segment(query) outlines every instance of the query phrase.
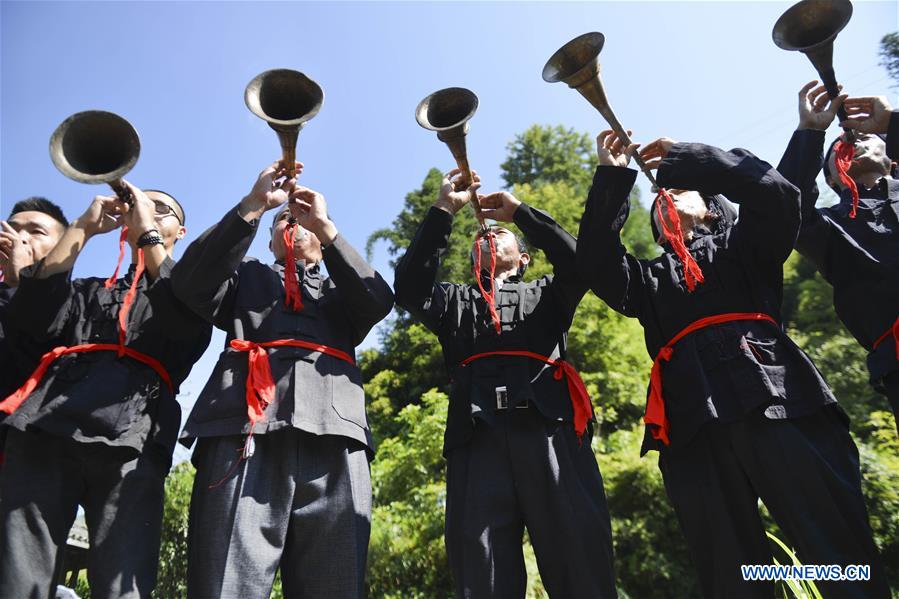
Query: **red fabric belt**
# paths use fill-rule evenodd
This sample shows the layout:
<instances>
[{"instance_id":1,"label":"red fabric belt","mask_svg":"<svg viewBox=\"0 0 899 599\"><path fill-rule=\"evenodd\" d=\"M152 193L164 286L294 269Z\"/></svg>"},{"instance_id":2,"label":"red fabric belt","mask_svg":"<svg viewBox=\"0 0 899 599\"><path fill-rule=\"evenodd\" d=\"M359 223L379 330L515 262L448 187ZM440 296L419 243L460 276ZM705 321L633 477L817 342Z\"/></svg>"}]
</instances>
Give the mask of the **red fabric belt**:
<instances>
[{"instance_id":1,"label":"red fabric belt","mask_svg":"<svg viewBox=\"0 0 899 599\"><path fill-rule=\"evenodd\" d=\"M884 341L891 337L895 340L897 361L899 358L899 317L897 317L891 328L886 331L882 336L875 341L872 347L872 351L877 349Z\"/></svg>"},{"instance_id":2,"label":"red fabric belt","mask_svg":"<svg viewBox=\"0 0 899 599\"><path fill-rule=\"evenodd\" d=\"M43 355L39 364L23 385L0 403L0 411L10 414L14 413L40 383L48 368L55 360L64 355L100 351L113 351L118 353L119 357L127 356L152 368L174 395L174 389L171 379L164 366L156 359L128 347L114 344L83 344L69 347L63 346L55 348Z\"/></svg>"},{"instance_id":3,"label":"red fabric belt","mask_svg":"<svg viewBox=\"0 0 899 599\"><path fill-rule=\"evenodd\" d=\"M557 368L554 374L555 380L559 380L564 376L566 380L573 409L575 431L580 439L586 429L587 423L593 416L593 410L591 401L585 385L576 369L569 363L563 360L554 360L533 352L521 350L501 350L484 352L472 355L462 361L460 365L464 367L475 360L492 356L503 356L526 357L540 361Z\"/></svg>"},{"instance_id":4,"label":"red fabric belt","mask_svg":"<svg viewBox=\"0 0 899 599\"><path fill-rule=\"evenodd\" d=\"M246 399L252 435L252 429L262 418L265 408L274 401L275 389L266 347L297 347L319 352L342 360L350 364L355 365L353 357L338 349L315 343L291 339L285 339L259 343L239 339L235 339L230 342L230 347L240 352L248 352L248 373L246 383Z\"/></svg>"},{"instance_id":5,"label":"red fabric belt","mask_svg":"<svg viewBox=\"0 0 899 599\"><path fill-rule=\"evenodd\" d=\"M668 434L669 428L669 422L665 414L665 406L662 394L662 361L669 361L673 354L675 344L687 335L701 329L714 325L735 321L762 320L779 326L775 319L765 313L725 313L700 319L690 324L671 339L665 346L661 348L654 360L651 372L650 391L643 423L649 426L652 436L666 445L670 443Z\"/></svg>"}]
</instances>

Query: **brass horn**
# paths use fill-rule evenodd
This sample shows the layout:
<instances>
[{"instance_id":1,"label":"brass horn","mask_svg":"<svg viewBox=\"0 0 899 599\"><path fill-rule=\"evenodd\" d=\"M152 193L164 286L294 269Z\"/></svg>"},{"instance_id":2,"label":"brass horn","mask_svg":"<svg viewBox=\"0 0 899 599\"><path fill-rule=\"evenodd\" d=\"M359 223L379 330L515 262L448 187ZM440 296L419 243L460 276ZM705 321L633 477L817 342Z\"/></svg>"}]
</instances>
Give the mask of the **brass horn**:
<instances>
[{"instance_id":1,"label":"brass horn","mask_svg":"<svg viewBox=\"0 0 899 599\"><path fill-rule=\"evenodd\" d=\"M291 177L295 174L296 148L299 132L307 122L319 112L324 100L323 90L318 84L303 73L288 69L273 69L261 73L251 80L245 90L244 99L249 110L267 122L278 136L282 151L282 164L286 166Z\"/></svg>"},{"instance_id":2,"label":"brass horn","mask_svg":"<svg viewBox=\"0 0 899 599\"><path fill-rule=\"evenodd\" d=\"M419 125L426 129L437 132L437 138L448 146L458 166L462 171L465 183L469 185L474 181L467 154L466 137L469 127L468 122L474 115L478 107L478 96L473 92L465 88L451 87L439 90L425 97L416 107L416 119ZM476 195L472 194L472 205L482 229L486 228Z\"/></svg>"},{"instance_id":3,"label":"brass horn","mask_svg":"<svg viewBox=\"0 0 899 599\"><path fill-rule=\"evenodd\" d=\"M575 89L597 109L626 146L632 143L626 131L616 117L607 99L600 75L599 55L604 45L604 34L597 32L592 32L578 36L567 43L554 53L544 66L542 74L544 81L551 83L562 82ZM633 158L655 188L657 186L654 175L645 168L645 163L636 153Z\"/></svg>"},{"instance_id":4,"label":"brass horn","mask_svg":"<svg viewBox=\"0 0 899 599\"><path fill-rule=\"evenodd\" d=\"M70 179L89 184L108 183L122 201L129 203L133 201L130 191L122 183L121 179L137 162L140 152L140 139L134 127L124 118L114 113L96 110L91 110L73 114L62 122L53 133L50 140L50 157L57 169Z\"/></svg>"},{"instance_id":5,"label":"brass horn","mask_svg":"<svg viewBox=\"0 0 899 599\"><path fill-rule=\"evenodd\" d=\"M850 0L801 0L782 14L773 27L772 36L774 43L782 49L790 51L799 51L805 54L815 68L830 97L835 98L840 94L833 67L833 43L838 34L848 23L852 16L853 8ZM841 106L837 114L841 121L847 118L845 111Z\"/></svg>"}]
</instances>

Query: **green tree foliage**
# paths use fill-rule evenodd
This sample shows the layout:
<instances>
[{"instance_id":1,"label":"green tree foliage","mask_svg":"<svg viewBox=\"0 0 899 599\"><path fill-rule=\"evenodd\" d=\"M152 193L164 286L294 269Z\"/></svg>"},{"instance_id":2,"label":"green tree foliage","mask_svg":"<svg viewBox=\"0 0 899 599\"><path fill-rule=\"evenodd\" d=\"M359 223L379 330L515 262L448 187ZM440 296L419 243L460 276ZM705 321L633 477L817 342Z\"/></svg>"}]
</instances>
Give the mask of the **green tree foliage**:
<instances>
[{"instance_id":1,"label":"green tree foliage","mask_svg":"<svg viewBox=\"0 0 899 599\"><path fill-rule=\"evenodd\" d=\"M166 481L159 569L156 587L153 596L162 599L186 596L187 548L187 536L189 516L189 508L194 478L195 470L190 462L182 462L173 468Z\"/></svg>"},{"instance_id":2,"label":"green tree foliage","mask_svg":"<svg viewBox=\"0 0 899 599\"><path fill-rule=\"evenodd\" d=\"M895 85L899 85L899 32L894 32L885 35L881 40L880 45L880 51L881 65L886 68Z\"/></svg>"},{"instance_id":3,"label":"green tree foliage","mask_svg":"<svg viewBox=\"0 0 899 599\"><path fill-rule=\"evenodd\" d=\"M527 184L537 186L545 183L558 182L566 182L585 192L592 176L592 166L595 162L594 145L589 135L560 127L533 125L507 145L508 159L501 164L502 176L508 187Z\"/></svg>"}]
</instances>

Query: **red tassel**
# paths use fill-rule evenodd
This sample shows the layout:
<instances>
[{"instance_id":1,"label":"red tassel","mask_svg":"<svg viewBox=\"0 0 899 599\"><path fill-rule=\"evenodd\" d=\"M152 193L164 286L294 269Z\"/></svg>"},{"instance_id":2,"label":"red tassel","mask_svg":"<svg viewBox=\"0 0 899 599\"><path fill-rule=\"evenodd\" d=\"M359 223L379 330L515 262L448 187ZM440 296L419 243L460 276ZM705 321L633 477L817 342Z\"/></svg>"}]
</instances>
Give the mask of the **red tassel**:
<instances>
[{"instance_id":1,"label":"red tassel","mask_svg":"<svg viewBox=\"0 0 899 599\"><path fill-rule=\"evenodd\" d=\"M680 220L673 201L666 189L660 188L655 200L658 217L664 235L683 265L686 284L689 292L694 291L696 285L704 281L704 276L698 264L688 251L684 243ZM669 228L662 214L662 205L664 201L668 218L673 228Z\"/></svg>"},{"instance_id":2,"label":"red tassel","mask_svg":"<svg viewBox=\"0 0 899 599\"><path fill-rule=\"evenodd\" d=\"M128 291L125 296L118 314L119 334L119 357L123 357L127 330L128 316L136 297L139 281L145 270L145 262L143 248L138 248L138 261L134 276Z\"/></svg>"},{"instance_id":3,"label":"red tassel","mask_svg":"<svg viewBox=\"0 0 899 599\"><path fill-rule=\"evenodd\" d=\"M857 185L853 179L847 174L854 157L854 148L853 144L842 140L838 140L835 145L834 150L835 164L838 175L843 184L849 188L852 196L852 206L849 215L850 218L855 218L859 201L859 194Z\"/></svg>"},{"instance_id":4,"label":"red tassel","mask_svg":"<svg viewBox=\"0 0 899 599\"><path fill-rule=\"evenodd\" d=\"M107 289L113 288L118 277L119 271L124 257L126 240L128 229L127 227L123 226L121 231L119 243L119 255L114 273L105 281L104 286Z\"/></svg>"},{"instance_id":5,"label":"red tassel","mask_svg":"<svg viewBox=\"0 0 899 599\"><path fill-rule=\"evenodd\" d=\"M495 283L496 251L494 237L494 233L487 231L486 235L489 244L491 259L489 271L490 281L490 289L489 294L485 289L482 282L481 271L481 249L480 238L476 244L476 277L480 293L487 303L489 312L497 334L501 334L501 325L499 317L495 307Z\"/></svg>"},{"instance_id":6,"label":"red tassel","mask_svg":"<svg viewBox=\"0 0 899 599\"><path fill-rule=\"evenodd\" d=\"M286 294L285 299L285 304L293 311L303 311L302 295L300 290L294 257L294 234L297 224L289 224L284 231L284 242L286 249L284 277Z\"/></svg>"}]
</instances>

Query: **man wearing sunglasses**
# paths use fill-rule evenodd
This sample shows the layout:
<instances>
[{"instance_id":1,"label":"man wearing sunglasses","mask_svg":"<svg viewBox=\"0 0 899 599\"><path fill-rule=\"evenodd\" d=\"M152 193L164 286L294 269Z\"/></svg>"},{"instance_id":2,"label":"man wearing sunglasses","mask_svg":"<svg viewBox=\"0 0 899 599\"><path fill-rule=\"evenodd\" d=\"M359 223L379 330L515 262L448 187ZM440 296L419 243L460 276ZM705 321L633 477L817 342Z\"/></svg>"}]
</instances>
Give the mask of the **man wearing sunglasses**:
<instances>
[{"instance_id":1,"label":"man wearing sunglasses","mask_svg":"<svg viewBox=\"0 0 899 599\"><path fill-rule=\"evenodd\" d=\"M174 398L179 386L208 344L212 328L175 299L170 282L174 244L186 234L183 209L173 197L161 191L143 191L125 183L134 200L127 204L114 197L96 196L86 211L67 228L55 248L43 259L20 273L18 290L9 306L9 333L52 348L24 384L0 402L9 430L5 463L0 478L0 597L36 597L50 594L57 555L80 506L84 507L91 544L88 559L88 580L94 597L149 597L156 582L164 487L180 422L180 409ZM114 276L72 279L72 270L81 251L91 237L121 229L119 262L130 245L131 266L123 277Z\"/></svg>"}]
</instances>

